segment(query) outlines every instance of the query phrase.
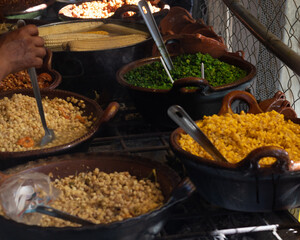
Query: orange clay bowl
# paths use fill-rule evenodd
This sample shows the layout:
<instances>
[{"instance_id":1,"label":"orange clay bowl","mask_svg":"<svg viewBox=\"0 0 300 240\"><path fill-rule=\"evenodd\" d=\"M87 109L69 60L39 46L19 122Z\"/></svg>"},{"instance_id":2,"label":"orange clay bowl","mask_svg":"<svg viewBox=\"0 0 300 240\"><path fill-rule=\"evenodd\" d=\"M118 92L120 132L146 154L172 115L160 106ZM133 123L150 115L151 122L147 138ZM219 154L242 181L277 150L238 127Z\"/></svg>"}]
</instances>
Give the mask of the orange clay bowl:
<instances>
[{"instance_id":1,"label":"orange clay bowl","mask_svg":"<svg viewBox=\"0 0 300 240\"><path fill-rule=\"evenodd\" d=\"M46 89L41 89L41 94L42 98L46 97L46 96L50 99L57 97L65 100L69 97L73 97L79 100L83 100L85 104L85 108L80 110L84 111L83 115L88 116L93 115L95 120L93 122L87 133L80 137L68 143L52 147L40 149L26 151L12 152L0 152L0 169L5 169L9 167L12 167L21 163L24 163L30 160L34 160L38 158L55 155L77 150L83 147L85 143L89 142L99 129L101 125L107 122L114 117L117 112L119 108L119 104L116 102L111 102L104 111L97 102L84 96L72 92L61 90L56 89L52 90ZM7 91L0 93L0 99L6 97L10 98L14 93L19 93L33 97L33 91L30 89L20 89L22 90Z\"/></svg>"}]
</instances>

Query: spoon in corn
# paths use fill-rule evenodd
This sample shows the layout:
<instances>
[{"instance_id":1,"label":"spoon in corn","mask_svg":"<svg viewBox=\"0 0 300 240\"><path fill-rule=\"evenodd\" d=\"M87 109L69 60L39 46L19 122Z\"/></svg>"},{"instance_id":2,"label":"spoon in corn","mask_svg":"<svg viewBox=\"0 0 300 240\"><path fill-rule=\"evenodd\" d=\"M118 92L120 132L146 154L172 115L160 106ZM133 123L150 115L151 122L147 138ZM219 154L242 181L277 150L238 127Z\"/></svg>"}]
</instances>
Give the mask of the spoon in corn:
<instances>
[{"instance_id":1,"label":"spoon in corn","mask_svg":"<svg viewBox=\"0 0 300 240\"><path fill-rule=\"evenodd\" d=\"M34 69L33 67L28 69L28 73L30 77L31 82L34 94L37 104L38 109L42 124L43 128L44 128L45 134L42 139L40 143L40 146L43 146L47 144L55 139L55 135L53 130L48 128L47 125L45 118L40 91L37 79L37 76L35 68ZM24 20L18 20L17 24L19 28L20 27L27 25L26 24Z\"/></svg>"},{"instance_id":2,"label":"spoon in corn","mask_svg":"<svg viewBox=\"0 0 300 240\"><path fill-rule=\"evenodd\" d=\"M175 122L187 133L206 150L216 161L224 162L228 162L225 158L202 131L185 111L183 108L178 105L174 105L168 108L168 114L173 121Z\"/></svg>"}]
</instances>

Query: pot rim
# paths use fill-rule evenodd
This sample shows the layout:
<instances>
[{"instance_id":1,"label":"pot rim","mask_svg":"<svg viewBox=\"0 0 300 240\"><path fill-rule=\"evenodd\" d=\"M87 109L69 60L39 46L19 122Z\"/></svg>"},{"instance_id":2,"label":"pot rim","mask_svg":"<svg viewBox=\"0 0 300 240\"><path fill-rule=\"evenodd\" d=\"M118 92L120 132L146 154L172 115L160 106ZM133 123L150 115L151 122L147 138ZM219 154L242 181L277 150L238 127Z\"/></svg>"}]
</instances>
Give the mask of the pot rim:
<instances>
[{"instance_id":1,"label":"pot rim","mask_svg":"<svg viewBox=\"0 0 300 240\"><path fill-rule=\"evenodd\" d=\"M239 56L238 53L233 53L227 52L218 59L225 62L232 60L239 63L244 65L244 68L238 66L249 73L243 78L231 83L215 87L211 86L209 83L205 84L209 88L208 92L219 92L236 88L237 87L252 80L256 74L256 67L249 62L243 59L243 57ZM125 65L117 71L116 76L117 81L123 86L133 90L144 92L157 93L166 93L170 92L173 88L167 89L157 89L135 86L129 83L125 80L124 75L131 70L141 66L155 62L160 61L160 57L150 57L146 58L140 59ZM199 89L188 89L184 88L184 93L195 93L199 91ZM186 77L175 81L181 80L186 81L192 77ZM202 78L193 77L193 79L203 81ZM171 57L182 55L180 54L174 55ZM228 63L235 66L237 64Z\"/></svg>"}]
</instances>

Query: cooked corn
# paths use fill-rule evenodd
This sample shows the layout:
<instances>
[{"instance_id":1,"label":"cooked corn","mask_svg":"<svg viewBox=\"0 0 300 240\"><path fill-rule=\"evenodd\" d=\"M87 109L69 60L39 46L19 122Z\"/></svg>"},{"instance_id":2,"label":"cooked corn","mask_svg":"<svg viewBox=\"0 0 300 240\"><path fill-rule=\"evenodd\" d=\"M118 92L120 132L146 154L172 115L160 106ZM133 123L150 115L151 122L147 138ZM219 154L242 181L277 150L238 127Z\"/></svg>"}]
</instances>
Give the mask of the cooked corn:
<instances>
[{"instance_id":1,"label":"cooked corn","mask_svg":"<svg viewBox=\"0 0 300 240\"><path fill-rule=\"evenodd\" d=\"M44 36L53 34L70 33L74 33L90 31L96 29L105 23L101 22L93 21L89 21L87 22L68 23L60 24L56 24L48 26L43 26L39 27L39 34L40 36Z\"/></svg>"},{"instance_id":2,"label":"cooked corn","mask_svg":"<svg viewBox=\"0 0 300 240\"><path fill-rule=\"evenodd\" d=\"M144 35L134 34L130 34L132 35L116 36L98 39L89 39L82 41L83 40L70 41L66 43L63 47L64 50L75 51L88 51L101 50L115 48L128 46L144 41L147 37Z\"/></svg>"},{"instance_id":3,"label":"cooked corn","mask_svg":"<svg viewBox=\"0 0 300 240\"><path fill-rule=\"evenodd\" d=\"M137 34L148 36L149 36L149 33L143 30L141 30L133 28L120 25L108 23L101 26L101 30L106 31L110 33L120 35Z\"/></svg>"},{"instance_id":4,"label":"cooked corn","mask_svg":"<svg viewBox=\"0 0 300 240\"><path fill-rule=\"evenodd\" d=\"M120 172L106 173L97 168L92 171L86 173L82 172L77 175L73 175L60 179L56 179L53 185L57 188L61 190L61 195L52 204L53 207L93 222L97 224L104 224L116 221L119 221L146 213L163 205L164 198L159 183L152 182L148 179L138 179L127 172ZM57 227L72 226L76 226L76 224L65 221L44 215L39 225L45 227L53 226Z\"/></svg>"},{"instance_id":5,"label":"cooked corn","mask_svg":"<svg viewBox=\"0 0 300 240\"><path fill-rule=\"evenodd\" d=\"M108 37L107 35L96 33L92 33L88 34L84 33L63 33L61 34L55 34L43 36L45 42L45 46L52 50L62 50L62 47L64 43L71 41L78 40L97 39L104 37Z\"/></svg>"},{"instance_id":6,"label":"cooked corn","mask_svg":"<svg viewBox=\"0 0 300 240\"><path fill-rule=\"evenodd\" d=\"M197 124L199 127L208 137L216 147L230 163L238 163L243 159L253 150L259 147L266 146L276 146L285 149L288 153L291 160L296 161L300 161L300 126L290 121L285 121L283 115L273 111L271 112L256 114L246 114L243 112L240 114L227 114L220 116L216 115L204 117L202 121L198 121ZM179 141L180 146L185 150L195 155L209 159L213 159L206 151L187 134L181 134ZM273 163L274 159L269 157L262 159L261 164L265 165Z\"/></svg>"},{"instance_id":7,"label":"cooked corn","mask_svg":"<svg viewBox=\"0 0 300 240\"><path fill-rule=\"evenodd\" d=\"M13 152L33 150L44 148L48 148L64 144L69 143L85 135L89 130L93 123L93 121L88 119L89 116L84 116L84 110L83 103L74 104L78 99L71 97L66 100L59 98L50 99L46 97L42 99L44 108L45 116L48 127L54 130L56 137L53 141L42 147L38 144L44 135L44 131L40 119L37 106L34 97L32 97L20 94L13 94L12 98L5 97L0 100L0 152ZM35 143L35 145L30 147L25 147L23 143L27 137L31 138ZM82 122L81 118L82 118L86 121ZM20 139L23 139L20 144Z\"/></svg>"}]
</instances>

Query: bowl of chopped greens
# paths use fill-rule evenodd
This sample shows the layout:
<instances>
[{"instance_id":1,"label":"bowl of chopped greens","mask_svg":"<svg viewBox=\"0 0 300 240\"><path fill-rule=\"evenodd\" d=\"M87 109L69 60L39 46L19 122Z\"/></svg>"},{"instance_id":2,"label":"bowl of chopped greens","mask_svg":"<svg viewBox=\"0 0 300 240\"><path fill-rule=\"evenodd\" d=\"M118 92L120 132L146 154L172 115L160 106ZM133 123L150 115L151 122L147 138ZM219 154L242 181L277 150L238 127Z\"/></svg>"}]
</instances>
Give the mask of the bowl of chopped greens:
<instances>
[{"instance_id":1,"label":"bowl of chopped greens","mask_svg":"<svg viewBox=\"0 0 300 240\"><path fill-rule=\"evenodd\" d=\"M118 83L128 89L130 95L135 103L136 107L146 120L159 126L170 128L175 128L175 125L167 115L167 111L168 107L175 104L180 105L195 119L200 119L205 115L212 115L218 113L221 107L223 97L232 90L244 90L249 87L256 73L256 68L249 62L245 61L240 52L233 53L227 52L219 58L214 58L207 54L197 53L172 56L172 60L174 68L170 73L175 83L171 82L158 56L141 59L130 63L124 66L118 71L116 76ZM201 63L204 63L204 80L201 76Z\"/></svg>"}]
</instances>

